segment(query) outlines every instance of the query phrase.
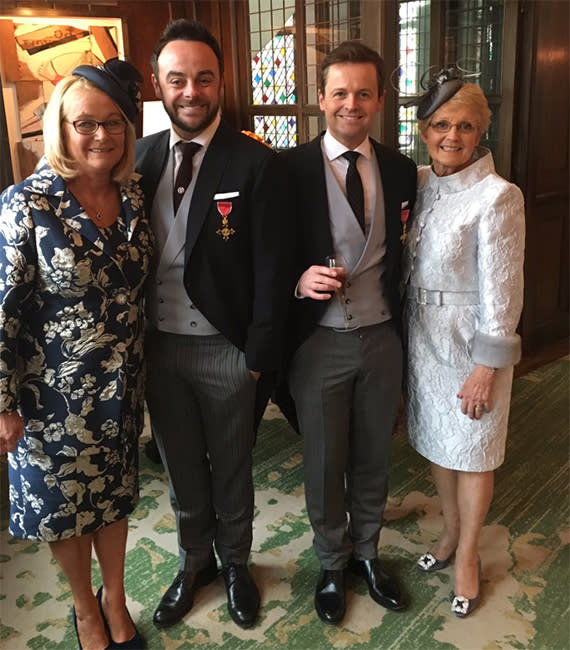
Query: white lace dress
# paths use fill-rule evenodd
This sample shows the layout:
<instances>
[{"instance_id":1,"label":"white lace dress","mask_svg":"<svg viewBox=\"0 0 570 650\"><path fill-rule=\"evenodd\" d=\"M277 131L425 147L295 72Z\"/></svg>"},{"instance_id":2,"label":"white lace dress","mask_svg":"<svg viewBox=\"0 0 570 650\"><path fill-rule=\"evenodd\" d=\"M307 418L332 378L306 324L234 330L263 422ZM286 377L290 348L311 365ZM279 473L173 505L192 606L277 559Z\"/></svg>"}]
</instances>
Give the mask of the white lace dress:
<instances>
[{"instance_id":1,"label":"white lace dress","mask_svg":"<svg viewBox=\"0 0 570 650\"><path fill-rule=\"evenodd\" d=\"M495 469L503 462L514 364L520 359L520 339L516 333L523 301L524 213L523 197L519 188L496 175L491 152L479 146L474 155L474 162L462 171L446 177L437 177L429 167L419 167L416 213L408 237L404 260L404 277L407 287L406 313L408 356L406 391L408 435L411 445L427 459L445 468L466 471L486 471ZM476 421L463 414L457 394L477 363L498 368L495 379L494 408Z\"/></svg>"}]
</instances>

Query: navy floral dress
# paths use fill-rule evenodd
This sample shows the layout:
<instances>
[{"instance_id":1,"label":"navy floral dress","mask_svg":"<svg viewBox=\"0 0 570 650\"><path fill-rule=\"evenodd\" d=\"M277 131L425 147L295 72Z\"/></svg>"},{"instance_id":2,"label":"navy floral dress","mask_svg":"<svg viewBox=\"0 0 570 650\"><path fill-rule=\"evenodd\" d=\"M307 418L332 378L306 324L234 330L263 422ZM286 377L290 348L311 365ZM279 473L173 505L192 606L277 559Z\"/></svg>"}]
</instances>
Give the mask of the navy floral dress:
<instances>
[{"instance_id":1,"label":"navy floral dress","mask_svg":"<svg viewBox=\"0 0 570 650\"><path fill-rule=\"evenodd\" d=\"M46 164L22 182L5 190L0 199L0 412L19 411L25 423L25 436L8 456L11 507L10 532L17 537L54 541L93 532L126 516L134 509L138 496L138 465L137 440L143 426L144 377L143 372L143 287L149 268L153 240L144 214L142 192L134 178L121 188L122 209L118 220L111 228L99 229L87 216L62 179Z\"/></svg>"}]
</instances>

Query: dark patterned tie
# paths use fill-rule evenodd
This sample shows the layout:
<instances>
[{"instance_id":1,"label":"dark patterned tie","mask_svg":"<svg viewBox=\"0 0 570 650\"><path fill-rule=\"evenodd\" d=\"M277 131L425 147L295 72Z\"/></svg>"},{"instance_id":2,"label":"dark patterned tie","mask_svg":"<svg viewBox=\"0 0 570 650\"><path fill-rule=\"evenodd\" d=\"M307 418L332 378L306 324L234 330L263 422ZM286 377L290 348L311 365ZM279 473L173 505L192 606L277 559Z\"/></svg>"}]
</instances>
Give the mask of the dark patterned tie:
<instances>
[{"instance_id":1,"label":"dark patterned tie","mask_svg":"<svg viewBox=\"0 0 570 650\"><path fill-rule=\"evenodd\" d=\"M357 168L357 160L360 154L354 151L347 151L341 155L348 160L349 164L346 176L346 190L349 203L354 213L363 232L365 233L364 200L364 192L361 178Z\"/></svg>"},{"instance_id":2,"label":"dark patterned tie","mask_svg":"<svg viewBox=\"0 0 570 650\"><path fill-rule=\"evenodd\" d=\"M194 142L189 142L179 141L176 146L183 152L183 157L179 167L174 185L173 198L174 214L176 215L179 205L192 178L192 170L193 172L192 160L195 153L203 146Z\"/></svg>"}]
</instances>

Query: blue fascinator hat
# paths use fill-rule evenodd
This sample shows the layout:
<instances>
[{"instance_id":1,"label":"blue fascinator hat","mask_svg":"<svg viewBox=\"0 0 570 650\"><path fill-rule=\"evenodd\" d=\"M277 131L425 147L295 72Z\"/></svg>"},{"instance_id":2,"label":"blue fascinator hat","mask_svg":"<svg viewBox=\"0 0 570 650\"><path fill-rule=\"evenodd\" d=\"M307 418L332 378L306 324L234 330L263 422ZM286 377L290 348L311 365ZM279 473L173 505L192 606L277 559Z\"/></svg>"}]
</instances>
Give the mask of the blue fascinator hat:
<instances>
[{"instance_id":1,"label":"blue fascinator hat","mask_svg":"<svg viewBox=\"0 0 570 650\"><path fill-rule=\"evenodd\" d=\"M81 65L72 70L72 75L84 77L109 96L121 109L132 123L141 109L141 96L138 86L143 80L137 69L131 64L115 57L106 61L102 66Z\"/></svg>"}]
</instances>

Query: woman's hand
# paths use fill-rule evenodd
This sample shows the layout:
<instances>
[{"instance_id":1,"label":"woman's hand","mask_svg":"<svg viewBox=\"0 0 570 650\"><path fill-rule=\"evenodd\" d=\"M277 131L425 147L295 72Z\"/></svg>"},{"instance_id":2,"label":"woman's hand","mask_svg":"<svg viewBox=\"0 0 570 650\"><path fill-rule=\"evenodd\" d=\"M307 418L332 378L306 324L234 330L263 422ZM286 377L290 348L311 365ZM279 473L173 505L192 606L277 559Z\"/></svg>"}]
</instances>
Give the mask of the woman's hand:
<instances>
[{"instance_id":1,"label":"woman's hand","mask_svg":"<svg viewBox=\"0 0 570 650\"><path fill-rule=\"evenodd\" d=\"M16 410L12 412L0 414L0 454L4 454L15 450L19 439L23 438L24 434L24 424L22 418Z\"/></svg>"},{"instance_id":2,"label":"woman's hand","mask_svg":"<svg viewBox=\"0 0 570 650\"><path fill-rule=\"evenodd\" d=\"M458 398L462 400L461 405L462 413L468 415L470 419L479 420L484 412L491 412L493 405L493 392L495 376L495 369L481 365L477 365L466 381L457 395Z\"/></svg>"}]
</instances>

